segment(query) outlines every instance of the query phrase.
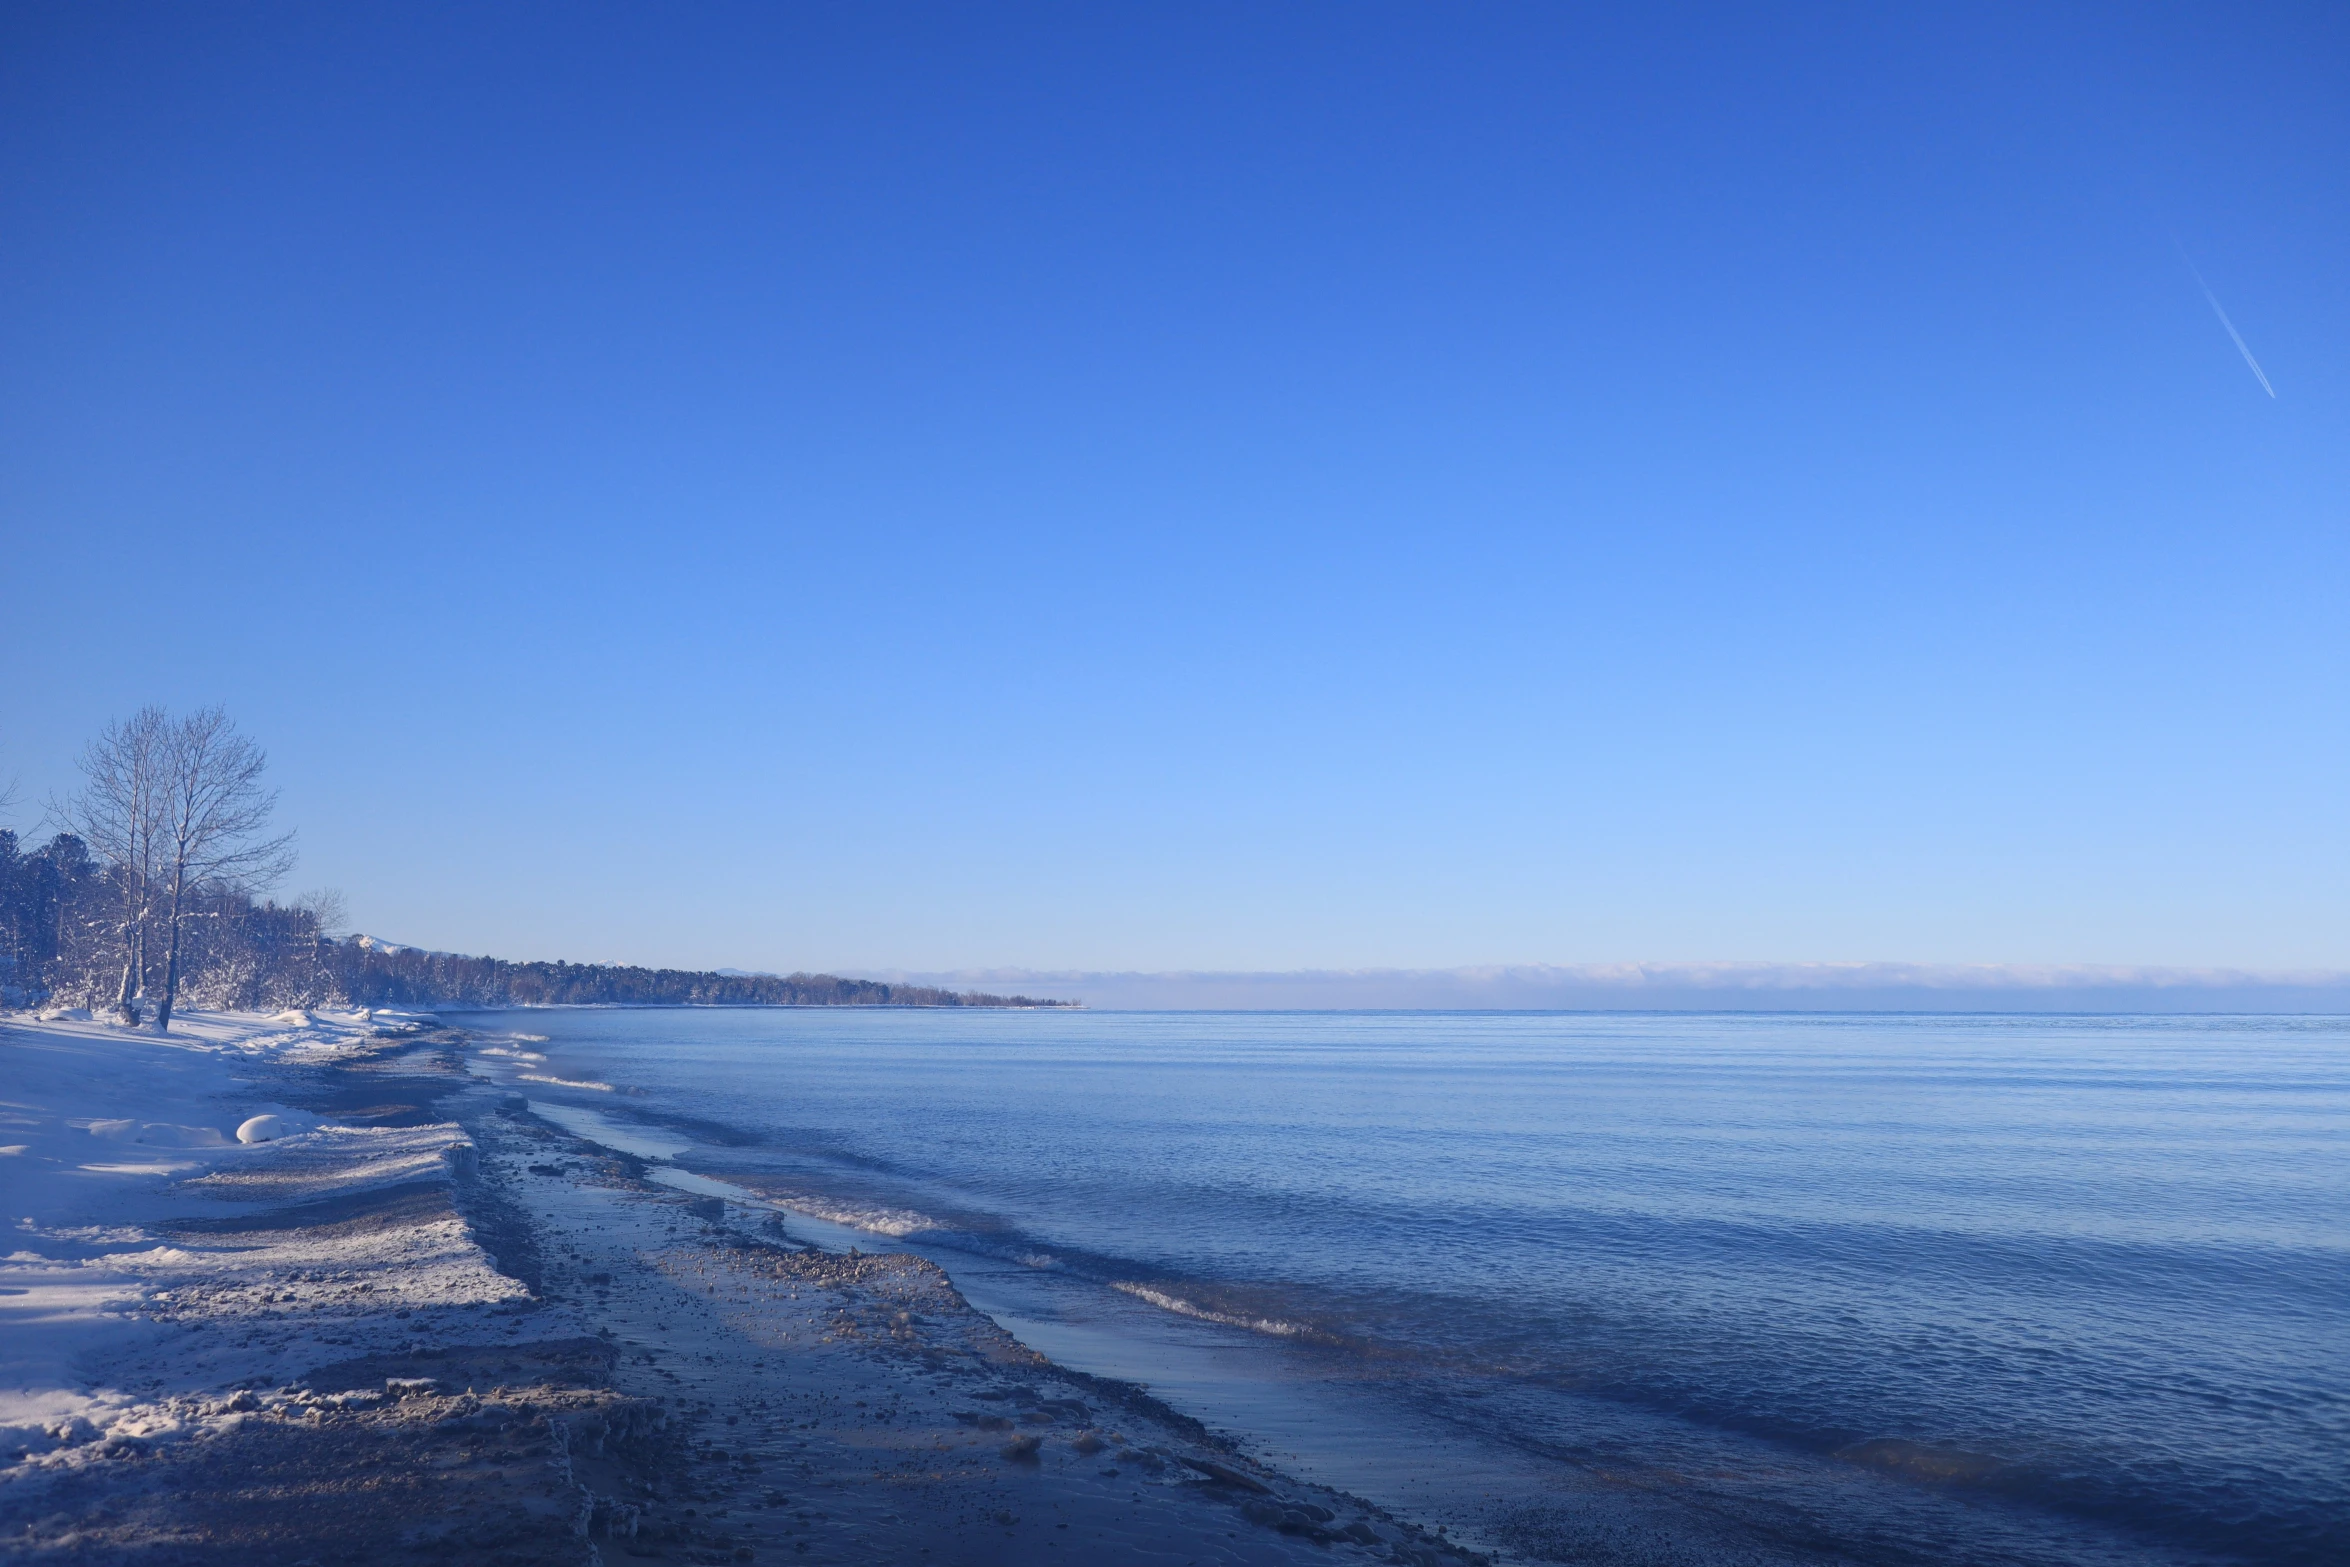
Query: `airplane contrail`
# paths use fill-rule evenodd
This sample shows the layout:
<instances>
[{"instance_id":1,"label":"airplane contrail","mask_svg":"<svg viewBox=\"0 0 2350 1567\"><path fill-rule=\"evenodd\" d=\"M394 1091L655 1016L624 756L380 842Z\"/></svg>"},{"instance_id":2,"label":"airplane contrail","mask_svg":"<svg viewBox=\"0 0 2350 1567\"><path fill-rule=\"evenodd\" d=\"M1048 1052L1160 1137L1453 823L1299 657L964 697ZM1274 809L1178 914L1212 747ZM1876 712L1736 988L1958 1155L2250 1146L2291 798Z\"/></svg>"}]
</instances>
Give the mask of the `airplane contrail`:
<instances>
[{"instance_id":1,"label":"airplane contrail","mask_svg":"<svg viewBox=\"0 0 2350 1567\"><path fill-rule=\"evenodd\" d=\"M2249 348L2197 268L2181 246L2181 255L2208 302L2261 386L2273 400L2277 394Z\"/></svg>"}]
</instances>

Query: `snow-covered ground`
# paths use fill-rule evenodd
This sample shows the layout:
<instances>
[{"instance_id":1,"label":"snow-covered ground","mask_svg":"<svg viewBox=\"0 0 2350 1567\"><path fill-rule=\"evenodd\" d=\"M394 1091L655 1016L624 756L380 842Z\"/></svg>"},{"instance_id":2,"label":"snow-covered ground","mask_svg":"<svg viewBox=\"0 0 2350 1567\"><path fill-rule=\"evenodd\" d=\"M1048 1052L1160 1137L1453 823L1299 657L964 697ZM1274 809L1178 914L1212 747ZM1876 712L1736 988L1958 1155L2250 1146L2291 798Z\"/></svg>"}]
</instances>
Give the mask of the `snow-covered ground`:
<instances>
[{"instance_id":1,"label":"snow-covered ground","mask_svg":"<svg viewBox=\"0 0 2350 1567\"><path fill-rule=\"evenodd\" d=\"M276 1017L181 1013L168 1037L68 1014L0 1019L0 1448L0 1480L234 1426L262 1404L297 1396L270 1390L309 1365L366 1353L435 1319L476 1318L527 1298L524 1286L494 1270L448 1198L473 1145L455 1125L343 1125L289 1102L319 1066L362 1059L431 1020L403 1013L279 1013Z\"/></svg>"}]
</instances>

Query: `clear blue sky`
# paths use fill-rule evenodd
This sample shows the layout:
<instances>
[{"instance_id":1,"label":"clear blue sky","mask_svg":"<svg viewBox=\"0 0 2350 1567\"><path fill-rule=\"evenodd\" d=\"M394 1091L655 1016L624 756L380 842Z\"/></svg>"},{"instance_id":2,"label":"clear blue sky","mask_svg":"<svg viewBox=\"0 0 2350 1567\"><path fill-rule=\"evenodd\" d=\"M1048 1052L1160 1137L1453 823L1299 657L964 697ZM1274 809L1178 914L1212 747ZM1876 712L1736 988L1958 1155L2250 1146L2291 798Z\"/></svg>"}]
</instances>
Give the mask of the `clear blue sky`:
<instances>
[{"instance_id":1,"label":"clear blue sky","mask_svg":"<svg viewBox=\"0 0 2350 1567\"><path fill-rule=\"evenodd\" d=\"M2350 581L2350 8L2311 6L106 6L57 3L0 12L0 775L20 778L26 829L90 730L143 702L223 703L270 748L309 884L340 885L361 927L443 948L704 965L1238 967L1691 958L2350 964L2345 592ZM2194 281L2183 246L2276 387L2266 394Z\"/></svg>"}]
</instances>

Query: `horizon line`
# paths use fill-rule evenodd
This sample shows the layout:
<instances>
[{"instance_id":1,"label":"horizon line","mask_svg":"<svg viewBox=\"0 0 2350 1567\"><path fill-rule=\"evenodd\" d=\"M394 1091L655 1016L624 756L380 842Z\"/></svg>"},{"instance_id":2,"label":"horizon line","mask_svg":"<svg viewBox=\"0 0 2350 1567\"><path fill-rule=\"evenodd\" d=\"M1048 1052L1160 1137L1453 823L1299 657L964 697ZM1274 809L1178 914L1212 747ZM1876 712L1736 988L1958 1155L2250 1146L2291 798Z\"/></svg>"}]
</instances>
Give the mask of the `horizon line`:
<instances>
[{"instance_id":1,"label":"horizon line","mask_svg":"<svg viewBox=\"0 0 2350 1567\"><path fill-rule=\"evenodd\" d=\"M2218 966L2050 964L1940 964L1856 961L1795 963L1727 962L1466 965L1453 967L1260 970L1058 970L1001 968L942 971L853 971L859 978L969 990L1011 988L1065 998L1101 1010L1715 1011L2213 1013L2350 1013L2350 970L2262 970Z\"/></svg>"},{"instance_id":2,"label":"horizon line","mask_svg":"<svg viewBox=\"0 0 2350 1567\"><path fill-rule=\"evenodd\" d=\"M1731 960L1641 961L1593 963L1497 963L1438 966L1371 965L1282 968L1130 968L1006 965L930 969L842 967L843 975L895 983L1032 980L1275 982L1412 981L1516 982L1631 990L1654 987L1740 990L1881 988L1955 989L2194 988L2297 988L2350 986L2350 968L2263 969L2231 965L2045 963L1941 963L1892 960Z\"/></svg>"}]
</instances>

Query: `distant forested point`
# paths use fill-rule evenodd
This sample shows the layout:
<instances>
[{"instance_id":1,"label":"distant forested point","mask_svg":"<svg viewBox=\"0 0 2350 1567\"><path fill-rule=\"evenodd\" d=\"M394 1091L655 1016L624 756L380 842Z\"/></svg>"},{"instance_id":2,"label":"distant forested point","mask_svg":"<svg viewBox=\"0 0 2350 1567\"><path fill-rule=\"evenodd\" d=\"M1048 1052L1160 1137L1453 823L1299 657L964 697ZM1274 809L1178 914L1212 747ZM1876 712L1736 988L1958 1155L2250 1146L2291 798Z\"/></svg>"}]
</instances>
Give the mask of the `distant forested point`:
<instances>
[{"instance_id":1,"label":"distant forested point","mask_svg":"<svg viewBox=\"0 0 2350 1567\"><path fill-rule=\"evenodd\" d=\"M723 973L553 961L519 962L398 947L363 936L334 944L323 960L341 995L355 1004L456 1006L611 1005L995 1007L1061 1007L1075 1002L950 990L805 973L784 976Z\"/></svg>"}]
</instances>

